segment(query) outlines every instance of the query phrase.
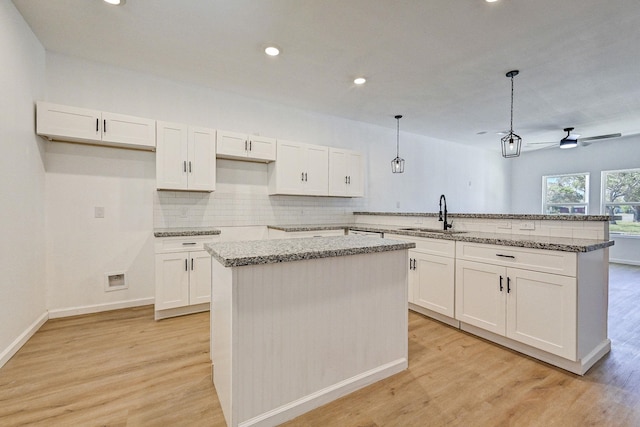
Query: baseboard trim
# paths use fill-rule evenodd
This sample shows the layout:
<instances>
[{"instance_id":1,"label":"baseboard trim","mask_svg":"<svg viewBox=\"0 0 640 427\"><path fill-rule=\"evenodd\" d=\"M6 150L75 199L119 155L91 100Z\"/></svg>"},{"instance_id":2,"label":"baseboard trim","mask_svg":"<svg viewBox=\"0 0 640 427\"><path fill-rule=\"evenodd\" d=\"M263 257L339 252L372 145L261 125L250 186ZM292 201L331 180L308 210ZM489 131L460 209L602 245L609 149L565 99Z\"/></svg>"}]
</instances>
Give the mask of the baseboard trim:
<instances>
[{"instance_id":1,"label":"baseboard trim","mask_svg":"<svg viewBox=\"0 0 640 427\"><path fill-rule=\"evenodd\" d=\"M640 266L640 262L634 260L630 260L618 259L610 258L609 261L611 263L619 264L628 265Z\"/></svg>"},{"instance_id":2,"label":"baseboard trim","mask_svg":"<svg viewBox=\"0 0 640 427\"><path fill-rule=\"evenodd\" d=\"M278 425L339 398L404 370L408 367L408 360L405 358L401 358L357 375L318 391L245 421L239 423L238 427L262 427Z\"/></svg>"},{"instance_id":3,"label":"baseboard trim","mask_svg":"<svg viewBox=\"0 0 640 427\"><path fill-rule=\"evenodd\" d=\"M40 316L21 334L9 345L10 346L0 353L0 368L2 368L20 349L40 328L49 318L49 314L46 312Z\"/></svg>"},{"instance_id":4,"label":"baseboard trim","mask_svg":"<svg viewBox=\"0 0 640 427\"><path fill-rule=\"evenodd\" d=\"M423 315L434 319L438 321L459 329L460 327L460 321L456 319L450 317L419 306L412 303L408 304L409 309L413 311Z\"/></svg>"},{"instance_id":5,"label":"baseboard trim","mask_svg":"<svg viewBox=\"0 0 640 427\"><path fill-rule=\"evenodd\" d=\"M152 298L143 298L139 299L92 305L59 309L49 310L49 317L50 319L74 316L78 315L95 313L120 309L154 304L155 300L152 296Z\"/></svg>"}]
</instances>

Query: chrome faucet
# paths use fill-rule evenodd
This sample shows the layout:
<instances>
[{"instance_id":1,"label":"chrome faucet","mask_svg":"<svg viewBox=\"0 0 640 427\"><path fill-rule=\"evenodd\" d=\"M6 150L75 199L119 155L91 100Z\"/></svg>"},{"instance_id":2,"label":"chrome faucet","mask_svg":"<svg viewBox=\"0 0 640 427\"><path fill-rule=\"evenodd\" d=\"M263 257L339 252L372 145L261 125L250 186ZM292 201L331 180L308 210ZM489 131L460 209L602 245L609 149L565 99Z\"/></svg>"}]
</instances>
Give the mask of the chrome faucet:
<instances>
[{"instance_id":1,"label":"chrome faucet","mask_svg":"<svg viewBox=\"0 0 640 427\"><path fill-rule=\"evenodd\" d=\"M440 209L439 212L439 221L444 221L443 228L446 232L448 228L452 228L452 223L448 223L447 220L447 211L446 198L444 194L443 193L440 197L439 204ZM444 199L444 220L443 218L443 214L442 205Z\"/></svg>"}]
</instances>

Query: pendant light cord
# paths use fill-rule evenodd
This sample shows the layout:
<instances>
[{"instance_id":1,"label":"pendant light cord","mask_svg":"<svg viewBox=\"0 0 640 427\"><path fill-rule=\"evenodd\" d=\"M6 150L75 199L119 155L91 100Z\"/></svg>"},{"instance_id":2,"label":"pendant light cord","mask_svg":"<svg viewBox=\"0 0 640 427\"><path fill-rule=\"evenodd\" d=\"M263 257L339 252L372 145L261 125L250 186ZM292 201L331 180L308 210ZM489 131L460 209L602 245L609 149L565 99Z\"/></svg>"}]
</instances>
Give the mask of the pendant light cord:
<instances>
[{"instance_id":1,"label":"pendant light cord","mask_svg":"<svg viewBox=\"0 0 640 427\"><path fill-rule=\"evenodd\" d=\"M510 133L513 134L513 108L514 88L514 79L513 81L514 76L512 74L511 79L511 107L510 126Z\"/></svg>"},{"instance_id":2,"label":"pendant light cord","mask_svg":"<svg viewBox=\"0 0 640 427\"><path fill-rule=\"evenodd\" d=\"M395 157L399 157L399 117L396 117L397 123L397 156Z\"/></svg>"}]
</instances>

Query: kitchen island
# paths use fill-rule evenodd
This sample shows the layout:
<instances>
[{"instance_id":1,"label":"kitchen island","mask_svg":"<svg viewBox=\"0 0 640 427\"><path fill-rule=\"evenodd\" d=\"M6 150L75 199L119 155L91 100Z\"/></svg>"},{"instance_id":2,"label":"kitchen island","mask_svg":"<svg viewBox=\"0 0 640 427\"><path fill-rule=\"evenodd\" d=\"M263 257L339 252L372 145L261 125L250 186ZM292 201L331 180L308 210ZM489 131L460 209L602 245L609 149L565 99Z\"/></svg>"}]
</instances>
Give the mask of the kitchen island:
<instances>
[{"instance_id":1,"label":"kitchen island","mask_svg":"<svg viewBox=\"0 0 640 427\"><path fill-rule=\"evenodd\" d=\"M227 424L231 426L269 426L276 425L358 389L406 369L408 356L407 315L407 254L413 243L363 236L331 237L231 242L208 244L204 247L212 256L211 354L213 366L213 380Z\"/></svg>"}]
</instances>

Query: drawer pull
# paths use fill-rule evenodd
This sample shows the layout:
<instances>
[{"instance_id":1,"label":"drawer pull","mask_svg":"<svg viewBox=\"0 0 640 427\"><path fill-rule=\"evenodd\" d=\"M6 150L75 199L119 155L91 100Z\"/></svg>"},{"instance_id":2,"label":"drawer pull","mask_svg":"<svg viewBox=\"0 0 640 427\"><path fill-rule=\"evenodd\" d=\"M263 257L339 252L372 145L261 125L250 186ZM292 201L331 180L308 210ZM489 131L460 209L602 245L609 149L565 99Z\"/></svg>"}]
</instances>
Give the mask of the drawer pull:
<instances>
[{"instance_id":1,"label":"drawer pull","mask_svg":"<svg viewBox=\"0 0 640 427\"><path fill-rule=\"evenodd\" d=\"M198 243L194 242L183 242L182 245L184 246L195 245Z\"/></svg>"},{"instance_id":2,"label":"drawer pull","mask_svg":"<svg viewBox=\"0 0 640 427\"><path fill-rule=\"evenodd\" d=\"M496 255L496 256L506 258L515 259L515 256L511 255L497 254Z\"/></svg>"}]
</instances>

